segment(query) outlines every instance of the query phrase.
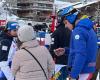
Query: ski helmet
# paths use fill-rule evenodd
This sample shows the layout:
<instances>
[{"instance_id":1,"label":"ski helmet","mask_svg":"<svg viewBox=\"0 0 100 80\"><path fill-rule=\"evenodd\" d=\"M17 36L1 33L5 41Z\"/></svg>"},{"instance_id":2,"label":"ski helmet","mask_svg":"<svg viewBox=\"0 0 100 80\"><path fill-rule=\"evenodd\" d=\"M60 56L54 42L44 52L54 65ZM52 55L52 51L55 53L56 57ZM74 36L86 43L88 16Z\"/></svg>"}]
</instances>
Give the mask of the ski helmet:
<instances>
[{"instance_id":1,"label":"ski helmet","mask_svg":"<svg viewBox=\"0 0 100 80\"><path fill-rule=\"evenodd\" d=\"M70 6L65 8L64 8L59 11L58 12L58 16L62 17L60 18L65 18L67 20L72 24L76 21L77 17L77 15L78 15L80 11L76 9L72 6Z\"/></svg>"}]
</instances>

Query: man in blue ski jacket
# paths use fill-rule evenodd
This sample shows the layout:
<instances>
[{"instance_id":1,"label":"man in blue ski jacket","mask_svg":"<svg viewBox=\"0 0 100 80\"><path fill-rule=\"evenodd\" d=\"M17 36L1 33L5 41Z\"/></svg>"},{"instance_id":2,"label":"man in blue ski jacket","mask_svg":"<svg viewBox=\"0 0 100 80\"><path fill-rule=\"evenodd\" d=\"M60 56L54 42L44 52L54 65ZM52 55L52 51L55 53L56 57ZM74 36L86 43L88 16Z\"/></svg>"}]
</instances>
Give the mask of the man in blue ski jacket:
<instances>
[{"instance_id":1,"label":"man in blue ski jacket","mask_svg":"<svg viewBox=\"0 0 100 80\"><path fill-rule=\"evenodd\" d=\"M66 27L70 27L72 30L72 32L70 44L70 51L69 56L68 65L71 69L70 74L69 73L70 80L76 80L78 77L78 80L91 80L92 78L92 76L95 71L96 63L97 47L97 39L95 31L93 29L93 25L94 25L92 21L88 18L81 19L82 16L80 12L72 7L71 5L70 7L69 7L62 9L61 13L59 13L63 15L61 16L64 16L65 20L65 23ZM63 51L60 47L58 50L59 51ZM64 54L60 52L59 55L62 54Z\"/></svg>"}]
</instances>

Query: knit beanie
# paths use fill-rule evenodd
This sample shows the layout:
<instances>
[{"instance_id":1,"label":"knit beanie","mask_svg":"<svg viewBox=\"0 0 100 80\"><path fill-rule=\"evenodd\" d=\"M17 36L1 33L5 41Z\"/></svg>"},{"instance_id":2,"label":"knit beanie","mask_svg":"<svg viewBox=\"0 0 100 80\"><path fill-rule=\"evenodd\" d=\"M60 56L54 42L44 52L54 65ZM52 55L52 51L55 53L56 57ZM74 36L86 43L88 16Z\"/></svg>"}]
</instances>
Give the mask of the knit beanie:
<instances>
[{"instance_id":1,"label":"knit beanie","mask_svg":"<svg viewBox=\"0 0 100 80\"><path fill-rule=\"evenodd\" d=\"M30 41L36 38L36 35L32 27L27 25L23 25L25 26L21 26L18 30L18 37L21 42L25 42Z\"/></svg>"}]
</instances>

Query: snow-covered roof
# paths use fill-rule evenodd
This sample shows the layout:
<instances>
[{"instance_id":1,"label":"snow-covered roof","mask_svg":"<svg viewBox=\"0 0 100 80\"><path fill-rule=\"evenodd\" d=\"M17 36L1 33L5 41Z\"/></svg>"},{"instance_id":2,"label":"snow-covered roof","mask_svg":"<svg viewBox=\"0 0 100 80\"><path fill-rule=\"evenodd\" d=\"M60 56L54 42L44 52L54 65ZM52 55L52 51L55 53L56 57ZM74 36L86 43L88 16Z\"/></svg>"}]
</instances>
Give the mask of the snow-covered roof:
<instances>
[{"instance_id":1,"label":"snow-covered roof","mask_svg":"<svg viewBox=\"0 0 100 80\"><path fill-rule=\"evenodd\" d=\"M10 12L9 10L5 10L4 8L5 4L5 1L3 0L0 2L0 20L6 20L10 21L11 20L15 20L19 18L15 15L11 13Z\"/></svg>"},{"instance_id":2,"label":"snow-covered roof","mask_svg":"<svg viewBox=\"0 0 100 80\"><path fill-rule=\"evenodd\" d=\"M55 6L57 11L60 9L70 6L74 6L76 8L81 8L91 4L99 2L99 0L91 0L89 1L85 4L81 2L73 2L75 3L66 2L55 0L54 2L54 6Z\"/></svg>"},{"instance_id":3,"label":"snow-covered roof","mask_svg":"<svg viewBox=\"0 0 100 80\"><path fill-rule=\"evenodd\" d=\"M94 3L97 3L98 1L99 0L94 0L89 2L88 1L85 5L84 2L82 5L82 3L73 7L77 8L80 8L90 5Z\"/></svg>"},{"instance_id":4,"label":"snow-covered roof","mask_svg":"<svg viewBox=\"0 0 100 80\"><path fill-rule=\"evenodd\" d=\"M69 2L65 2L56 0L54 2L54 7L56 8L57 12L58 10L66 7L71 5L73 4Z\"/></svg>"}]
</instances>

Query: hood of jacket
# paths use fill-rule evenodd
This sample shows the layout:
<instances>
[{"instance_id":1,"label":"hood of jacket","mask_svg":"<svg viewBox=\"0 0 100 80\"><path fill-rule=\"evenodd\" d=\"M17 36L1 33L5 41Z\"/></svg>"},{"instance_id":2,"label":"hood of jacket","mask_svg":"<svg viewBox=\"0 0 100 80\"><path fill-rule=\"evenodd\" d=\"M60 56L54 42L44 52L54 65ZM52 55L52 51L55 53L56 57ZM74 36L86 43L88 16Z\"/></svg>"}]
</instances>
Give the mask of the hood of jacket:
<instances>
[{"instance_id":1,"label":"hood of jacket","mask_svg":"<svg viewBox=\"0 0 100 80\"><path fill-rule=\"evenodd\" d=\"M80 20L76 26L77 27L83 27L87 29L89 29L93 28L94 23L89 19L87 18Z\"/></svg>"}]
</instances>

